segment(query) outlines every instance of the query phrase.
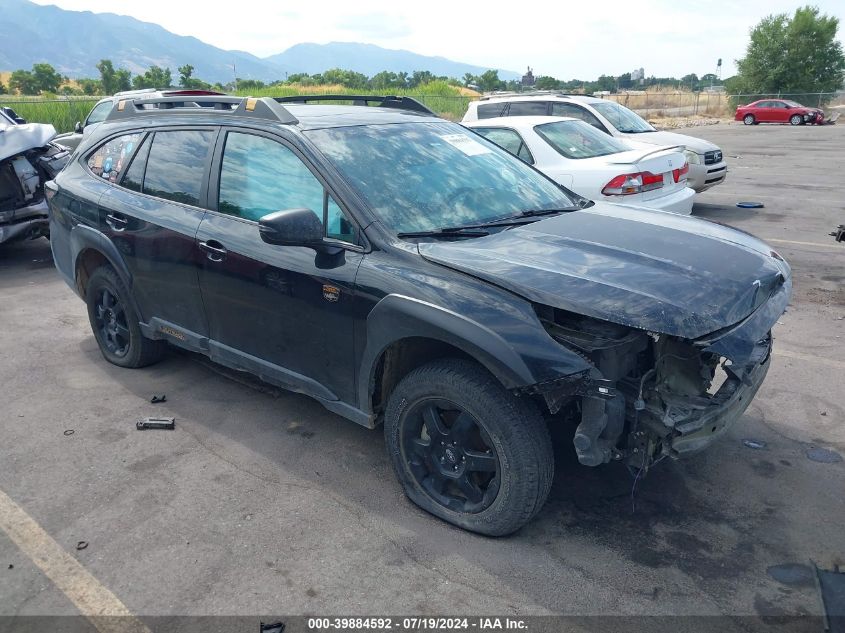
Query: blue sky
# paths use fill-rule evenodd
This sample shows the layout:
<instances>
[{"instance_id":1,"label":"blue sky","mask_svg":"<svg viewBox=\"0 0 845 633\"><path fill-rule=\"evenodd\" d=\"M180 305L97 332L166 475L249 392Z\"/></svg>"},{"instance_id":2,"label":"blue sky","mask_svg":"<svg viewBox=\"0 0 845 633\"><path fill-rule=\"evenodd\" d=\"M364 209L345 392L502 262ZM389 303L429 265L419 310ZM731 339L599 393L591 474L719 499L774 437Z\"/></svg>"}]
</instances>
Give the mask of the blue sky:
<instances>
[{"instance_id":1,"label":"blue sky","mask_svg":"<svg viewBox=\"0 0 845 633\"><path fill-rule=\"evenodd\" d=\"M648 75L667 76L715 72L717 59L723 58L723 77L735 73L734 60L745 52L749 29L768 13L793 12L801 4L780 0L747 0L741 3L722 0L681 1L675 0L608 0L585 3L444 2L439 0L399 3L393 0L294 2L259 0L238 4L163 0L97 2L93 0L35 0L41 4L55 4L65 9L113 12L152 22L181 35L191 35L221 48L242 50L264 57L302 42L356 41L443 57L467 63L522 72L529 64L537 75L550 75L563 79L591 79L603 73L615 76L642 66ZM820 0L812 4L840 19L840 41L845 27L845 0Z\"/></svg>"}]
</instances>

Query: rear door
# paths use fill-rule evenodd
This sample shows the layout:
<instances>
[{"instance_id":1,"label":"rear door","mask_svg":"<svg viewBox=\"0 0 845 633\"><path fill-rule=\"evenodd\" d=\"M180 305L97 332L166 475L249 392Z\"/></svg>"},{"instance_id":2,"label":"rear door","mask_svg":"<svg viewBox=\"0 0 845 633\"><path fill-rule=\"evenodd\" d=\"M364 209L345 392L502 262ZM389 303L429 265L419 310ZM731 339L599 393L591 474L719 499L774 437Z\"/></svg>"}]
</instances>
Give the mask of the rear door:
<instances>
[{"instance_id":1,"label":"rear door","mask_svg":"<svg viewBox=\"0 0 845 633\"><path fill-rule=\"evenodd\" d=\"M484 128L472 128L478 133L505 150L529 164L534 164L534 159L531 152L524 140L517 131L509 128L491 127Z\"/></svg>"},{"instance_id":2,"label":"rear door","mask_svg":"<svg viewBox=\"0 0 845 633\"><path fill-rule=\"evenodd\" d=\"M179 344L190 343L189 347L202 347L208 330L199 289L198 269L200 258L195 238L205 210L207 176L217 134L217 128L202 128L161 130L137 137L138 148L123 147L123 159L119 150L104 158L101 166L111 171L124 160L132 160L115 178L116 184L100 200L101 229L119 249L133 277L133 291L144 321Z\"/></svg>"},{"instance_id":3,"label":"rear door","mask_svg":"<svg viewBox=\"0 0 845 633\"><path fill-rule=\"evenodd\" d=\"M758 106L755 112L758 122L775 122L775 115L772 101L763 101Z\"/></svg>"},{"instance_id":4,"label":"rear door","mask_svg":"<svg viewBox=\"0 0 845 633\"><path fill-rule=\"evenodd\" d=\"M355 276L363 257L359 231L325 184L293 144L277 136L254 130L224 130L217 148L210 186L209 209L198 230L198 246L203 250L200 278L203 300L209 320L212 358L230 366L241 367L293 390L329 400L354 402L353 341L353 305ZM335 254L321 253L306 247L272 245L261 241L257 220L273 211L309 207L323 222L325 234L337 247Z\"/></svg>"}]
</instances>

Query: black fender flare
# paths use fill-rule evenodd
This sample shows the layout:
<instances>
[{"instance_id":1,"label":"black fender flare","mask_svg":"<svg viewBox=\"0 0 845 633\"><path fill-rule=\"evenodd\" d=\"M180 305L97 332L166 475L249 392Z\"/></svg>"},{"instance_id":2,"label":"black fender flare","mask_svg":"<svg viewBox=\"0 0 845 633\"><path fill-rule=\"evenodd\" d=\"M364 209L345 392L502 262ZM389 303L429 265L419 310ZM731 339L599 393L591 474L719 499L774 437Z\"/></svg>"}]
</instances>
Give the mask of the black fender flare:
<instances>
[{"instance_id":1,"label":"black fender flare","mask_svg":"<svg viewBox=\"0 0 845 633\"><path fill-rule=\"evenodd\" d=\"M529 385L535 382L533 375L521 356L498 334L482 324L455 312L428 302L396 294L390 294L379 301L369 314L366 321L367 341L362 356L358 378L358 402L361 409L369 411L371 407L370 397L378 362L385 350L394 342L407 338L428 338L444 342L461 350L482 364L508 389Z\"/></svg>"},{"instance_id":2,"label":"black fender flare","mask_svg":"<svg viewBox=\"0 0 845 633\"><path fill-rule=\"evenodd\" d=\"M69 240L71 254L72 270L74 285L76 284L76 275L79 263L79 257L85 251L91 249L101 254L115 270L130 293L128 298L139 317L143 322L143 316L135 299L134 295L131 291L133 286L133 277L124 259L115 245L107 236L98 230L87 225L77 224L71 229Z\"/></svg>"}]
</instances>

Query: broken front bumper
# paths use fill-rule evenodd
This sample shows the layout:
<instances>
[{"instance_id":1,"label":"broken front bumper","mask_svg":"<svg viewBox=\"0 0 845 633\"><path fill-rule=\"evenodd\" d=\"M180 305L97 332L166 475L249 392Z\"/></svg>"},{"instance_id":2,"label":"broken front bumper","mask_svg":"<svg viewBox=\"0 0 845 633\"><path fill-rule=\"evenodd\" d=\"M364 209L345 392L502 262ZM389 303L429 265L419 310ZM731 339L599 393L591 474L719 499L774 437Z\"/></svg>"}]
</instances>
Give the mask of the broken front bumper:
<instances>
[{"instance_id":1,"label":"broken front bumper","mask_svg":"<svg viewBox=\"0 0 845 633\"><path fill-rule=\"evenodd\" d=\"M42 200L29 206L3 212L0 212L0 244L18 240L29 239L49 235L49 221L46 201Z\"/></svg>"},{"instance_id":2,"label":"broken front bumper","mask_svg":"<svg viewBox=\"0 0 845 633\"><path fill-rule=\"evenodd\" d=\"M771 361L771 339L760 343L760 350L764 357L758 364L745 368L740 376L730 374L720 388L710 399L709 404L690 405L688 402L686 416L673 416L673 432L664 448L664 453L674 457L681 457L705 449L730 429L746 410L758 391L768 371Z\"/></svg>"}]
</instances>

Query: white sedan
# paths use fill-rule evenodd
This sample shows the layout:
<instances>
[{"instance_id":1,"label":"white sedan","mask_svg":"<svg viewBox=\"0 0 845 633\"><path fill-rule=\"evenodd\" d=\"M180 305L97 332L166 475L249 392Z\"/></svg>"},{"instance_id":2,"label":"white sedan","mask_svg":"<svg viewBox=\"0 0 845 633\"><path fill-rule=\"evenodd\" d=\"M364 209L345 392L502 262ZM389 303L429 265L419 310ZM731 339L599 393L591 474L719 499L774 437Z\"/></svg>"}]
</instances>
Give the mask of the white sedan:
<instances>
[{"instance_id":1,"label":"white sedan","mask_svg":"<svg viewBox=\"0 0 845 633\"><path fill-rule=\"evenodd\" d=\"M635 205L689 216L692 210L694 191L686 185L689 166L684 155L684 147L661 147L632 150L629 145L597 130L583 121L572 118L545 116L525 116L492 118L462 123L524 161L532 165L565 187L589 199Z\"/></svg>"}]
</instances>

